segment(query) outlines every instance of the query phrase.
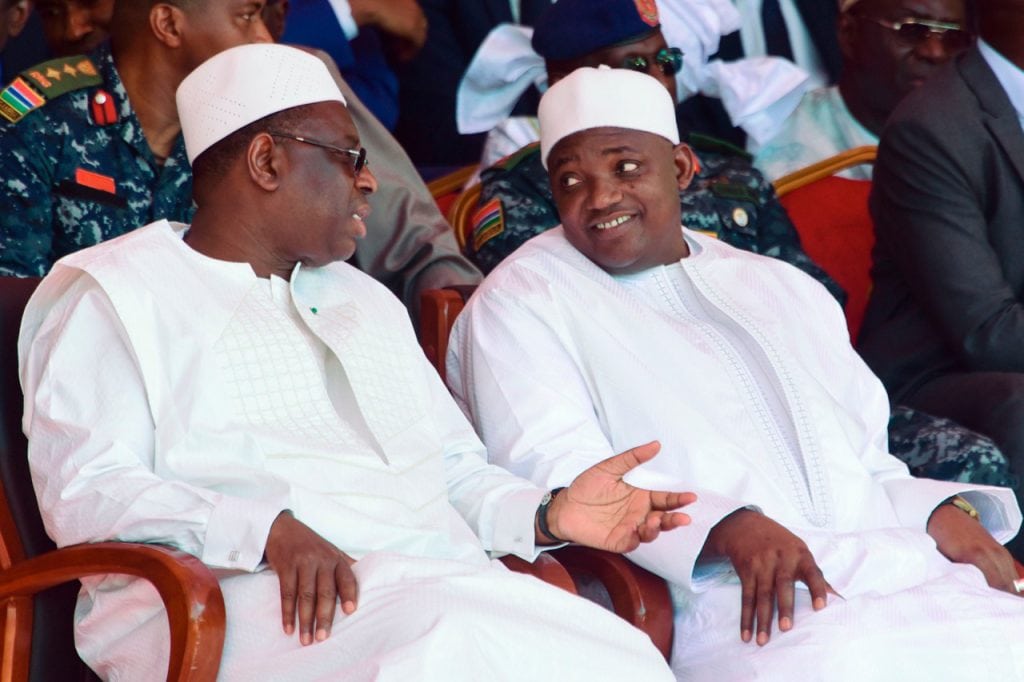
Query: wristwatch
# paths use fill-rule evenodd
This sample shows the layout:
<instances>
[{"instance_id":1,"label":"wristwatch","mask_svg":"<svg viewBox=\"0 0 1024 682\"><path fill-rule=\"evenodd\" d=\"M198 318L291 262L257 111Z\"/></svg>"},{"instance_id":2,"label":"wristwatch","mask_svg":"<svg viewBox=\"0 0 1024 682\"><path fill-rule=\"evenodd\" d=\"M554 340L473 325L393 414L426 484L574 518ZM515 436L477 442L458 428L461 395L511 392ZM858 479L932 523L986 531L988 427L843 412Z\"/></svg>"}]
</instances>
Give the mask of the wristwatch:
<instances>
[{"instance_id":1,"label":"wristwatch","mask_svg":"<svg viewBox=\"0 0 1024 682\"><path fill-rule=\"evenodd\" d=\"M558 487L546 493L542 498L539 506L537 510L537 518L538 526L543 536L555 543L566 543L567 541L556 536L552 533L548 525L547 515L550 506L554 499L565 487Z\"/></svg>"},{"instance_id":2,"label":"wristwatch","mask_svg":"<svg viewBox=\"0 0 1024 682\"><path fill-rule=\"evenodd\" d=\"M969 515L972 519L979 519L980 515L976 508L961 495L955 495L947 500L946 502L956 507Z\"/></svg>"}]
</instances>

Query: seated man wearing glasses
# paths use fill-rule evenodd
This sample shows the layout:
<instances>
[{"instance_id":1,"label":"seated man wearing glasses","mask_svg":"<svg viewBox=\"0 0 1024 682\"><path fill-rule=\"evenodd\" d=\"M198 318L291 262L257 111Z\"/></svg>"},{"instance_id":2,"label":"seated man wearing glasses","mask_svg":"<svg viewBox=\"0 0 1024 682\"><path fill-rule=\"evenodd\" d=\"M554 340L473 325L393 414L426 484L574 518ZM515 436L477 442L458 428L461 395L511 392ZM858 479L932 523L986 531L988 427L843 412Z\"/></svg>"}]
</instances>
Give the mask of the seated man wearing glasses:
<instances>
[{"instance_id":1,"label":"seated man wearing glasses","mask_svg":"<svg viewBox=\"0 0 1024 682\"><path fill-rule=\"evenodd\" d=\"M838 38L844 59L839 85L808 91L777 135L756 153L755 165L772 180L846 150L865 145L876 145L886 120L903 97L923 83L940 66L967 48L974 39L967 27L964 0L933 0L924 4L913 0L841 0ZM871 179L871 165L862 165L843 172L842 176L856 179Z\"/></svg>"},{"instance_id":2,"label":"seated man wearing glasses","mask_svg":"<svg viewBox=\"0 0 1024 682\"><path fill-rule=\"evenodd\" d=\"M281 45L246 45L223 51L198 67L178 88L177 101L197 206L191 225L161 220L59 260L26 309L19 345L30 464L46 530L58 545L106 540L166 543L197 556L217 573L225 601L227 626L219 679L468 682L496 679L672 680L666 663L644 633L596 605L492 562L485 550L534 558L544 546L568 540L623 552L689 521L674 509L694 500L690 494L645 491L623 483L622 476L658 451L653 443L609 459L554 494L485 462L482 445L419 348L404 307L387 289L345 262L367 231L368 197L378 187L341 92L319 58ZM167 669L168 628L160 599L146 581L101 576L84 581L75 620L78 652L104 680L155 680Z\"/></svg>"}]
</instances>

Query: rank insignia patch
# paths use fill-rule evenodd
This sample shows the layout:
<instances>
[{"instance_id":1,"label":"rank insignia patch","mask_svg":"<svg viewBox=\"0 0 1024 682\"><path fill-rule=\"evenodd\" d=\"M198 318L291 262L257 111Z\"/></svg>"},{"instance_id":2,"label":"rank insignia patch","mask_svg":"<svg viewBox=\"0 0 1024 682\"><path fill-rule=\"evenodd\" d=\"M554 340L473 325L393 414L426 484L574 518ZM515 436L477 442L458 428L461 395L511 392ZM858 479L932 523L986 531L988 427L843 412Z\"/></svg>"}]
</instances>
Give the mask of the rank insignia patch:
<instances>
[{"instance_id":1,"label":"rank insignia patch","mask_svg":"<svg viewBox=\"0 0 1024 682\"><path fill-rule=\"evenodd\" d=\"M486 242L502 233L504 229L504 223L502 209L500 200L496 196L478 209L474 214L472 220L472 243L474 251L478 251Z\"/></svg>"}]
</instances>

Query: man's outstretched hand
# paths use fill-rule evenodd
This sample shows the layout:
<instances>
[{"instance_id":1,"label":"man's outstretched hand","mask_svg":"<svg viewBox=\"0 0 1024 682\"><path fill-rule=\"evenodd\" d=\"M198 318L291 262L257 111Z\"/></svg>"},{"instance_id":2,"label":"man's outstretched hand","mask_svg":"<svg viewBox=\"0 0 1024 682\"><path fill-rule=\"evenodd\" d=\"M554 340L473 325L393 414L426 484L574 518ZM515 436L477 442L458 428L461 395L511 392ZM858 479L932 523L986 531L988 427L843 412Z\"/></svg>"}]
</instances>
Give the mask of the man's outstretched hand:
<instances>
[{"instance_id":1,"label":"man's outstretched hand","mask_svg":"<svg viewBox=\"0 0 1024 682\"><path fill-rule=\"evenodd\" d=\"M688 492L658 492L633 487L622 480L629 471L654 457L660 449L660 443L653 442L632 449L604 460L580 474L569 487L561 491L551 503L547 516L549 529L555 536L565 540L618 553L631 551L641 543L653 541L660 533L690 523L689 515L674 510L696 501L696 495ZM537 528L537 538L540 543L548 543Z\"/></svg>"},{"instance_id":2,"label":"man's outstretched hand","mask_svg":"<svg viewBox=\"0 0 1024 682\"><path fill-rule=\"evenodd\" d=\"M280 579L282 622L285 633L290 634L294 631L296 612L298 616L300 642L305 646L329 637L339 597L344 614L354 613L357 603L357 583L351 568L355 561L286 511L277 517L271 527L265 547L265 559Z\"/></svg>"},{"instance_id":3,"label":"man's outstretched hand","mask_svg":"<svg viewBox=\"0 0 1024 682\"><path fill-rule=\"evenodd\" d=\"M826 581L814 558L804 542L785 527L758 512L744 509L732 513L717 524L710 532L701 555L702 559L729 558L741 582L742 593L740 633L743 641L748 642L752 640L756 616L757 645L765 645L770 638L773 615L777 605L779 629L785 632L793 627L795 582L800 580L809 588L813 609L819 610L827 605L827 592L834 592Z\"/></svg>"}]
</instances>

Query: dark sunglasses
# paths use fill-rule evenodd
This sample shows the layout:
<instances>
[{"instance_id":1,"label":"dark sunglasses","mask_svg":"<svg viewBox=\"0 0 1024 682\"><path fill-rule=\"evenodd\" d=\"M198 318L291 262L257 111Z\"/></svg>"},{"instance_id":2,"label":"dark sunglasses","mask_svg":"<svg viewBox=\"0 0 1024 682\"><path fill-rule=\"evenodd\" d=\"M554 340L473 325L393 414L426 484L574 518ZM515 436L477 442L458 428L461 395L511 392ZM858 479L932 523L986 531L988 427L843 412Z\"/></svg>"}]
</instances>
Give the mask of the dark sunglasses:
<instances>
[{"instance_id":1,"label":"dark sunglasses","mask_svg":"<svg viewBox=\"0 0 1024 682\"><path fill-rule=\"evenodd\" d=\"M662 73L667 76L673 76L681 70L683 65L683 53L681 49L673 47L671 48L663 48L658 51L653 60L655 64L659 67ZM647 73L650 63L649 58L642 56L632 56L625 59L622 64L623 68Z\"/></svg>"},{"instance_id":2,"label":"dark sunglasses","mask_svg":"<svg viewBox=\"0 0 1024 682\"><path fill-rule=\"evenodd\" d=\"M354 175L358 176L362 169L368 165L366 147L361 147L357 149L346 149L307 138L286 133L271 131L266 131L273 136L298 141L302 143L322 148L337 154L353 159L353 165Z\"/></svg>"},{"instance_id":3,"label":"dark sunglasses","mask_svg":"<svg viewBox=\"0 0 1024 682\"><path fill-rule=\"evenodd\" d=\"M916 46L922 44L934 34L941 40L946 48L951 50L968 48L972 41L972 35L959 24L918 18L908 18L892 22L877 18L859 15L863 19L870 21L894 32L899 40L909 46Z\"/></svg>"}]
</instances>

